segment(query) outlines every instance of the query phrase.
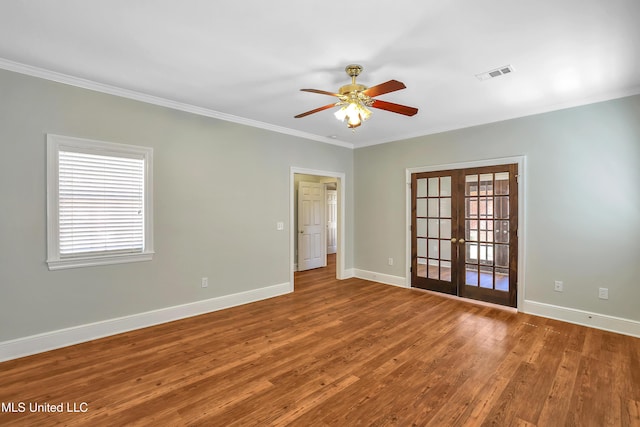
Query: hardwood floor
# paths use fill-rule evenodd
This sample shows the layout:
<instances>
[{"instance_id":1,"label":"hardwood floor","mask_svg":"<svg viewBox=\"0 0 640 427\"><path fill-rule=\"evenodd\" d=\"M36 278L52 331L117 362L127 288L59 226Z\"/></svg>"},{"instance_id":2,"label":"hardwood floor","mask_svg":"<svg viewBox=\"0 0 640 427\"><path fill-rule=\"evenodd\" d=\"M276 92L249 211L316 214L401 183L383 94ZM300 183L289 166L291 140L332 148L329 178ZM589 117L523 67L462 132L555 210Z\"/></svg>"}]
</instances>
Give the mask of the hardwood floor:
<instances>
[{"instance_id":1,"label":"hardwood floor","mask_svg":"<svg viewBox=\"0 0 640 427\"><path fill-rule=\"evenodd\" d=\"M0 413L0 425L169 425L241 425L352 426L356 425L443 426L640 426L640 339L406 289L354 279L335 281L335 263L328 268L296 273L295 293L284 296L136 331L0 364L0 400L5 410ZM30 413L30 403L62 404L87 412ZM21 402L26 406L23 413L7 411L11 402L17 411Z\"/></svg>"}]
</instances>

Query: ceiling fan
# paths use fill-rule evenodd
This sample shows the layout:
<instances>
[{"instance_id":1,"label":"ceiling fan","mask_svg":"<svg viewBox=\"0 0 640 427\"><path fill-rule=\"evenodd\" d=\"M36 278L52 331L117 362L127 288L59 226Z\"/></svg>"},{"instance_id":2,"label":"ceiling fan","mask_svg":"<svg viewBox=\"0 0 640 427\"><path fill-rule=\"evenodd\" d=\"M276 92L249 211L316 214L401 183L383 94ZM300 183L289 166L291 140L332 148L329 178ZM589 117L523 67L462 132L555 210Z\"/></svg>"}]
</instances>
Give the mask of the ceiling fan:
<instances>
[{"instance_id":1,"label":"ceiling fan","mask_svg":"<svg viewBox=\"0 0 640 427\"><path fill-rule=\"evenodd\" d=\"M334 107L342 107L334 113L337 118L342 121L347 121L347 127L354 129L360 125L371 116L371 112L367 107L371 107L409 116L413 116L418 112L417 108L397 104L385 101L374 99L377 96L407 88L403 83L396 80L391 80L369 88L366 86L356 83L356 77L363 71L362 65L352 64L345 68L346 73L352 78L352 83L342 86L337 93L314 89L300 89L302 91L315 93L338 97L339 101L296 115L295 118L300 118Z\"/></svg>"}]
</instances>

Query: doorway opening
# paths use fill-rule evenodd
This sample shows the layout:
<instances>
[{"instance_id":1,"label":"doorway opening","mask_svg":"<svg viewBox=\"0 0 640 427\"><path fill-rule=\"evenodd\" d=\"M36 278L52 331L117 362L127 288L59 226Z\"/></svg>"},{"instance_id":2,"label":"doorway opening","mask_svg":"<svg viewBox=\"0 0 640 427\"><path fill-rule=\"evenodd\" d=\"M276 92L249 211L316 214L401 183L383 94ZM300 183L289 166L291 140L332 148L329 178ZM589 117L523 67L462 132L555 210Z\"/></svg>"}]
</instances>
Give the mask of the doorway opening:
<instances>
[{"instance_id":1,"label":"doorway opening","mask_svg":"<svg viewBox=\"0 0 640 427\"><path fill-rule=\"evenodd\" d=\"M338 280L346 277L344 256L345 174L340 172L324 171L292 167L290 178L290 219L291 227L290 242L291 282L293 291L296 272L305 270L328 269L335 271L334 275Z\"/></svg>"}]
</instances>

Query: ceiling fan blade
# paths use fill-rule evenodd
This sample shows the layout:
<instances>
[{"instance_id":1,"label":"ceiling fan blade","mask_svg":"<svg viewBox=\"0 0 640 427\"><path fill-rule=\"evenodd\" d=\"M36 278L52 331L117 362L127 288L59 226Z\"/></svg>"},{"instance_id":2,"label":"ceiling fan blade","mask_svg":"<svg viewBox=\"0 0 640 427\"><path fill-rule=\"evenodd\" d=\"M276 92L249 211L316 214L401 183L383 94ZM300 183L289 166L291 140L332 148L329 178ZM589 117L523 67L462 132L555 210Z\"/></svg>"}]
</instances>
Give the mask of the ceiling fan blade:
<instances>
[{"instance_id":1,"label":"ceiling fan blade","mask_svg":"<svg viewBox=\"0 0 640 427\"><path fill-rule=\"evenodd\" d=\"M370 97L374 97L406 88L406 87L403 83L396 80L392 80L373 86L363 91L364 94Z\"/></svg>"},{"instance_id":2,"label":"ceiling fan blade","mask_svg":"<svg viewBox=\"0 0 640 427\"><path fill-rule=\"evenodd\" d=\"M340 95L339 94L326 91L322 90L312 89L299 89L302 91L315 93L327 95L332 96L340 97Z\"/></svg>"},{"instance_id":3,"label":"ceiling fan blade","mask_svg":"<svg viewBox=\"0 0 640 427\"><path fill-rule=\"evenodd\" d=\"M301 118L317 112L319 112L333 107L337 104L333 103L305 112L294 116L294 118Z\"/></svg>"},{"instance_id":4,"label":"ceiling fan blade","mask_svg":"<svg viewBox=\"0 0 640 427\"><path fill-rule=\"evenodd\" d=\"M375 99L371 107L372 107L408 116L412 116L419 112L417 108L407 106L388 102Z\"/></svg>"}]
</instances>

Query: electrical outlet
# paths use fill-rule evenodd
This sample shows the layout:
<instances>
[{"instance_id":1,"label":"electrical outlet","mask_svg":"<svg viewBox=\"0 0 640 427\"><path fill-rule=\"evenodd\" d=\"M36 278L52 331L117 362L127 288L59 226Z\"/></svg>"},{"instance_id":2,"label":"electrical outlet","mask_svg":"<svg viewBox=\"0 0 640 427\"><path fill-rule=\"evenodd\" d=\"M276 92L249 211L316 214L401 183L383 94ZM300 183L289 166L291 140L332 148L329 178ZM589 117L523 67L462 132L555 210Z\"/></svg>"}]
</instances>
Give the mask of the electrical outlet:
<instances>
[{"instance_id":1,"label":"electrical outlet","mask_svg":"<svg viewBox=\"0 0 640 427\"><path fill-rule=\"evenodd\" d=\"M203 288L207 288L208 286L208 279L207 277L203 277L201 280L201 287Z\"/></svg>"},{"instance_id":2,"label":"electrical outlet","mask_svg":"<svg viewBox=\"0 0 640 427\"><path fill-rule=\"evenodd\" d=\"M554 286L554 290L558 292L563 292L563 282L561 281L555 281Z\"/></svg>"},{"instance_id":3,"label":"electrical outlet","mask_svg":"<svg viewBox=\"0 0 640 427\"><path fill-rule=\"evenodd\" d=\"M388 258L388 265L391 266L392 266L394 261L393 258L389 257L391 258Z\"/></svg>"},{"instance_id":4,"label":"electrical outlet","mask_svg":"<svg viewBox=\"0 0 640 427\"><path fill-rule=\"evenodd\" d=\"M608 292L608 288L599 288L598 291L598 298L607 300L609 297Z\"/></svg>"}]
</instances>

